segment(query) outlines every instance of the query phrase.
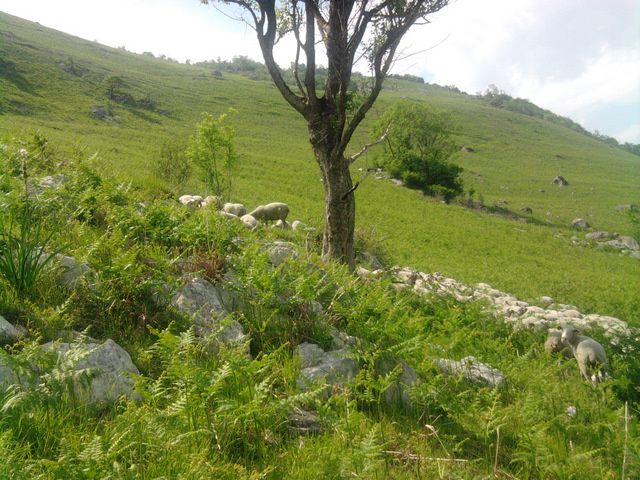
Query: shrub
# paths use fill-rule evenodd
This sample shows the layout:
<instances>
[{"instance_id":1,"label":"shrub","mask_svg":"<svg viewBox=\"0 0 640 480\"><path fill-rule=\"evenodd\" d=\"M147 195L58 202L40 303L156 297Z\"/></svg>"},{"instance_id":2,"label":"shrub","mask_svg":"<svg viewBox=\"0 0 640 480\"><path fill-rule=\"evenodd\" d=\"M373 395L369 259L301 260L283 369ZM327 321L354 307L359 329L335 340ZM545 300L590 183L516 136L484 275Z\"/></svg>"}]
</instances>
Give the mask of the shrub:
<instances>
[{"instance_id":1,"label":"shrub","mask_svg":"<svg viewBox=\"0 0 640 480\"><path fill-rule=\"evenodd\" d=\"M238 158L235 147L235 130L230 121L230 114L234 110L230 110L216 118L205 112L202 121L196 126L196 132L191 138L186 153L187 157L198 167L202 180L209 192L221 197L229 197L232 186L231 176L233 168Z\"/></svg>"},{"instance_id":2,"label":"shrub","mask_svg":"<svg viewBox=\"0 0 640 480\"><path fill-rule=\"evenodd\" d=\"M192 170L191 165L185 153L185 147L177 143L166 142L161 146L159 159L154 165L155 172L159 177L168 182L177 186L184 184L189 179Z\"/></svg>"},{"instance_id":3,"label":"shrub","mask_svg":"<svg viewBox=\"0 0 640 480\"><path fill-rule=\"evenodd\" d=\"M377 138L382 137L384 132L388 131L384 147L384 154L380 165L388 170L393 177L401 179L408 187L422 190L425 194L442 196L447 201L464 192L461 177L462 168L448 161L456 150L456 146L451 137L453 126L450 116L444 112L437 112L426 106L417 104L399 103L390 109L375 123L372 133Z\"/></svg>"}]
</instances>

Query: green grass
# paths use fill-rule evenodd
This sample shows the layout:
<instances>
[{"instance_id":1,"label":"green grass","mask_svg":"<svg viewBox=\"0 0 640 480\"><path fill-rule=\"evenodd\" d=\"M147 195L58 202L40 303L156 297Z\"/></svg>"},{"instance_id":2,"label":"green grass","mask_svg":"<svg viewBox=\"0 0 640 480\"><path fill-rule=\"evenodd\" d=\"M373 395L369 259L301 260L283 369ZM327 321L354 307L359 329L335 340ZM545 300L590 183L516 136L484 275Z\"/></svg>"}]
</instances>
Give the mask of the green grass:
<instances>
[{"instance_id":1,"label":"green grass","mask_svg":"<svg viewBox=\"0 0 640 480\"><path fill-rule=\"evenodd\" d=\"M545 294L588 311L619 316L632 323L640 324L640 266L637 260L570 245L569 238L575 233L566 226L574 217L586 218L595 228L627 233L631 228L623 214L614 210L617 204L640 203L640 160L632 155L555 124L490 107L477 98L451 92L442 88L391 79L398 89L385 90L371 115L403 97L450 111L458 125L457 142L477 149L476 153L457 153L454 159L465 168L465 182L489 205L497 203L517 212L525 206L533 208L533 219L548 226L535 226L442 204L411 191L368 177L357 191L357 228L375 232L385 240L390 262L411 265L424 270L436 270L470 283L485 281L530 301ZM3 95L0 131L23 139L38 130L66 155L73 156L73 148L98 153L103 170L155 192L202 193L195 176L184 186L167 185L152 172L163 142L169 140L187 141L204 110L218 116L230 107L237 109L238 150L242 155L235 182L234 199L251 206L275 200L290 203L293 217L318 226L322 224L323 194L318 172L308 144L304 121L288 107L270 83L226 74L217 80L207 70L137 55L82 40L1 13L0 50L3 60L13 65L0 79ZM102 82L110 73L124 78L128 92L138 99L148 94L156 103L156 111L113 105L118 122L102 122L89 117L91 105L106 104ZM58 64L70 56L86 73L79 78L63 71ZM353 142L353 151L367 140L368 121ZM558 188L550 183L559 173L570 181L569 188ZM364 158L355 165L354 178L361 176L357 169L372 166L372 158Z\"/></svg>"}]
</instances>

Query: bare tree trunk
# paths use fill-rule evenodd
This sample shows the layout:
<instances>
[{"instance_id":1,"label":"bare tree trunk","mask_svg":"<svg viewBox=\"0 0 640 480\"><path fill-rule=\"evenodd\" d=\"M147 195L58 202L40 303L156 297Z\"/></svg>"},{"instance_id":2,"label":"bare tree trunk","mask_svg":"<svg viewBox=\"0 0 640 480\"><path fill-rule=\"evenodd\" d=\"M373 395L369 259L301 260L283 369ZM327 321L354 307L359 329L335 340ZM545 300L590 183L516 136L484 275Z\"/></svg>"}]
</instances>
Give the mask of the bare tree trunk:
<instances>
[{"instance_id":1,"label":"bare tree trunk","mask_svg":"<svg viewBox=\"0 0 640 480\"><path fill-rule=\"evenodd\" d=\"M318 158L323 177L325 196L325 224L323 236L323 256L345 263L352 269L354 268L354 239L355 217L355 199L352 181L348 165L344 159L334 159Z\"/></svg>"}]
</instances>

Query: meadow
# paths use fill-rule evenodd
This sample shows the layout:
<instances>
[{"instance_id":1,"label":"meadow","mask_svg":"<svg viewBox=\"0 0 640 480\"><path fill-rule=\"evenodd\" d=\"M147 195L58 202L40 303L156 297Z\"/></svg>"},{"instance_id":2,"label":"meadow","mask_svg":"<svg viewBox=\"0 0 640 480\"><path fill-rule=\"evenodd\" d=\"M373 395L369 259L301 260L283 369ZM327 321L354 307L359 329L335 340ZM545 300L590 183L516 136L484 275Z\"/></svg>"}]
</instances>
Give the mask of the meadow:
<instances>
[{"instance_id":1,"label":"meadow","mask_svg":"<svg viewBox=\"0 0 640 480\"><path fill-rule=\"evenodd\" d=\"M302 119L289 109L271 83L225 72L220 78L207 69L109 48L0 13L0 119L2 218L22 218L25 194L18 159L26 147L29 177L64 173L67 183L33 200L41 210L40 223L52 236L50 245L89 263L101 281L68 291L56 284L55 272L46 272L33 290L17 293L6 280L1 283L0 315L30 331L25 339L0 353L32 380L3 393L0 420L0 478L555 478L633 478L639 472L640 344L632 337L608 346L614 378L595 386L580 380L575 363L551 356L542 349L545 332L517 329L488 313L482 303L461 304L450 298L423 298L392 288L392 277L367 283L317 255L323 208L322 187ZM465 186L489 211L447 204L366 173L375 163L375 150L354 164L353 179L364 179L356 192L358 250L374 252L387 265L407 265L426 272L438 271L469 284L485 282L535 304L543 294L587 312L613 315L640 327L640 261L615 252L571 245L571 236L582 234L567 225L579 216L598 229L631 234L633 226L616 205L640 203L640 158L558 125L489 106L479 98L435 86L390 78L374 112L353 142L353 151L370 140L367 130L377 114L397 100L419 101L451 113L457 125L455 141L476 151L457 153L453 159L465 168ZM205 111L218 116L233 107L239 158L231 199L253 206L272 201L288 202L292 219L301 219L315 230L298 232L261 228L251 232L204 209L191 211L176 203L179 194L205 194L197 174L178 185L157 170L163 143L186 144ZM142 374L136 380L137 401L123 399L115 405L84 405L74 394L73 370L41 352L38 345L73 329L98 339L112 338L126 348ZM238 294L246 295L244 307L231 315L244 326L248 341L210 356L194 336L188 318L157 299L159 291L179 289L185 275L204 275L215 281L231 270L236 276ZM332 327L361 339L353 354L361 368L353 382L324 398L319 389L301 393L295 382L301 366L294 349L301 340L325 345ZM438 358L460 358L471 354L505 373L506 387L479 385L442 374L434 365ZM421 380L410 392L413 407L384 405L382 398L398 372L383 375L374 367L380 360L400 357L412 365ZM291 432L288 417L298 407L317 412L322 433L303 437ZM262 248L277 239L293 242L301 256L272 269ZM128 95L151 101L151 107L107 101L104 80L113 74L122 78ZM93 119L91 109L100 104L110 109L112 120ZM563 189L550 182L561 174L571 183ZM527 221L490 212L494 205ZM308 311L311 300L322 305L322 313ZM72 63L82 75L76 76L63 69ZM603 332L596 330L593 337L606 342Z\"/></svg>"}]
</instances>

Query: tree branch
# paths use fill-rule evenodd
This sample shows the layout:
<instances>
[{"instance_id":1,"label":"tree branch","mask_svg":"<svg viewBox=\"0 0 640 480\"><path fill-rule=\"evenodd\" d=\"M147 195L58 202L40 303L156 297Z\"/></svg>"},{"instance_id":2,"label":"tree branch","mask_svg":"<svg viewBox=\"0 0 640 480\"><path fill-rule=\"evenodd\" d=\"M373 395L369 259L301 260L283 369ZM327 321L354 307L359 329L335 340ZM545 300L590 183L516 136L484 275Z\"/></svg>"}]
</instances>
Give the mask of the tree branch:
<instances>
[{"instance_id":1,"label":"tree branch","mask_svg":"<svg viewBox=\"0 0 640 480\"><path fill-rule=\"evenodd\" d=\"M369 149L385 141L389 134L392 124L390 122L385 131L381 137L373 142L364 145L364 146L360 151L353 155L347 158L347 163L350 165L361 156L366 153Z\"/></svg>"}]
</instances>

